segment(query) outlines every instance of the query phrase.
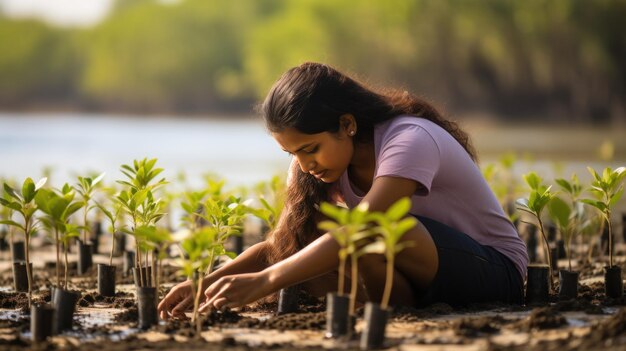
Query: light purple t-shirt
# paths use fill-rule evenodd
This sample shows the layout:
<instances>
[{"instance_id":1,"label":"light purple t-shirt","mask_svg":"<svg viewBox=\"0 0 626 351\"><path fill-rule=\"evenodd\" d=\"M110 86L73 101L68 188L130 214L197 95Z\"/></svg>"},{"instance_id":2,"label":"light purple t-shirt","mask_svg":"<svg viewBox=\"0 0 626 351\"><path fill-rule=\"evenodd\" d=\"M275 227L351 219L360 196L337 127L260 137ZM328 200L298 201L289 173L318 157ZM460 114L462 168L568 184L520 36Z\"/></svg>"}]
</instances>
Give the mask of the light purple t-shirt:
<instances>
[{"instance_id":1,"label":"light purple t-shirt","mask_svg":"<svg viewBox=\"0 0 626 351\"><path fill-rule=\"evenodd\" d=\"M512 260L522 277L525 277L528 258L525 244L520 237L486 182L479 169L465 150L448 132L436 124L428 120L411 116L400 116L375 126L374 141L376 166L373 179L383 176L399 177L415 180L424 187L411 197L412 203L411 214L427 217L452 227L468 235L481 244L492 247ZM339 180L337 186L346 205L351 208L357 206L365 194L351 184L346 170Z\"/></svg>"}]
</instances>

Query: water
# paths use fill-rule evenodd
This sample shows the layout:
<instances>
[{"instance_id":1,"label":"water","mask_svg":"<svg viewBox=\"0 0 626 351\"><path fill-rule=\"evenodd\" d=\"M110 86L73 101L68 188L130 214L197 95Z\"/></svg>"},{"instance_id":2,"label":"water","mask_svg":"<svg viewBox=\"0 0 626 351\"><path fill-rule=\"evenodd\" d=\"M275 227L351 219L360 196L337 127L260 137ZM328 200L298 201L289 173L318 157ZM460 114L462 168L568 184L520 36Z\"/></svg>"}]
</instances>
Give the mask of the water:
<instances>
[{"instance_id":1,"label":"water","mask_svg":"<svg viewBox=\"0 0 626 351\"><path fill-rule=\"evenodd\" d=\"M76 175L85 175L103 171L107 173L106 179L109 183L124 177L119 170L119 165L131 163L135 159L147 157L159 159L157 166L165 169L163 174L167 179L176 181L179 174L183 171L191 184L201 184L203 174L212 173L226 178L231 185L251 185L258 181L269 179L272 175L286 171L290 158L279 148L258 119L160 118L144 118L129 116L62 114L29 114L23 115L0 113L0 178L15 178L21 182L25 177L41 178L44 167L52 168L52 184L59 185L67 181L74 183Z\"/></svg>"}]
</instances>

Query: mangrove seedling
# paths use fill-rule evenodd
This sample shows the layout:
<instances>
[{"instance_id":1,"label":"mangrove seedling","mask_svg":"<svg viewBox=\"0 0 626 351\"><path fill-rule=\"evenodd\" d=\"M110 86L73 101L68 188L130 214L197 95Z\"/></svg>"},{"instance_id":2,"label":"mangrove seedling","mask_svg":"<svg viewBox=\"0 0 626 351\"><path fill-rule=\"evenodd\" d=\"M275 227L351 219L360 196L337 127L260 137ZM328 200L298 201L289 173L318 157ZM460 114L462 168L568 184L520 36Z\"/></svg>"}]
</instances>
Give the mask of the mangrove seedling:
<instances>
[{"instance_id":1,"label":"mangrove seedling","mask_svg":"<svg viewBox=\"0 0 626 351\"><path fill-rule=\"evenodd\" d=\"M328 232L339 244L342 249L345 245L345 250L340 249L339 255L340 261L340 267L338 293L343 294L343 283L345 276L340 273L345 270L346 261L348 256L350 257L351 279L349 315L353 316L355 313L356 297L358 288L358 259L364 254L369 253L369 246L365 244L366 239L372 236L373 232L367 228L370 220L367 203L362 203L352 209L348 209L340 207L325 202L320 205L320 212L333 220L328 220L322 221L318 224L318 228Z\"/></svg>"},{"instance_id":2,"label":"mangrove seedling","mask_svg":"<svg viewBox=\"0 0 626 351\"><path fill-rule=\"evenodd\" d=\"M370 302L367 303L365 309L365 325L360 342L361 349L367 349L380 348L384 342L386 325L389 313L388 307L393 285L394 265L396 255L406 248L414 245L413 241L400 241L405 233L416 226L418 222L416 218L412 216L407 216L411 207L411 199L405 196L392 205L384 212L374 212L370 215L377 225L372 230L379 235L374 243L367 245L366 250L373 253L380 253L384 255L386 260L386 277L384 290L380 305Z\"/></svg>"},{"instance_id":3,"label":"mangrove seedling","mask_svg":"<svg viewBox=\"0 0 626 351\"><path fill-rule=\"evenodd\" d=\"M32 300L32 275L30 263L30 238L36 227L36 220L34 216L38 208L34 200L41 187L46 183L47 178L43 178L35 184L31 178L26 178L22 187L21 194L6 183L4 183L4 190L11 197L10 201L0 197L0 204L10 208L20 214L23 220L23 225L12 220L6 220L0 221L0 223L16 227L23 231L25 238L25 243L26 267L28 283L28 302L30 308Z\"/></svg>"},{"instance_id":4,"label":"mangrove seedling","mask_svg":"<svg viewBox=\"0 0 626 351\"><path fill-rule=\"evenodd\" d=\"M551 190L551 186L546 186L542 184L542 178L534 172L531 172L522 176L531 190L528 198L522 198L517 200L518 209L531 215L536 219L544 244L544 252L548 264L549 278L549 282L550 292L553 288L552 271L552 264L549 243L546 234L542 217L543 212L548 204L554 196L554 194ZM523 221L531 226L536 224Z\"/></svg>"},{"instance_id":5,"label":"mangrove seedling","mask_svg":"<svg viewBox=\"0 0 626 351\"><path fill-rule=\"evenodd\" d=\"M151 226L156 224L163 216L161 209L162 204L159 199L155 199L153 191L167 183L164 178L157 181L156 178L164 169L154 167L158 159L150 159L144 158L142 161L134 160L133 165L121 165L121 172L129 179L116 181L126 187L117 195L116 199L131 219L131 226L126 232L135 238L136 254L136 267L139 277L139 285L143 286L147 284L149 278L143 276L141 249L142 244L139 237L135 233L136 228L143 226ZM147 274L149 261L146 253L146 272Z\"/></svg>"},{"instance_id":6,"label":"mangrove seedling","mask_svg":"<svg viewBox=\"0 0 626 351\"><path fill-rule=\"evenodd\" d=\"M86 244L90 241L91 235L91 227L88 221L88 212L92 209L91 202L93 195L97 185L104 177L106 173L102 173L95 178L87 177L83 177L79 176L77 185L76 190L82 198L83 218L83 234L82 238L84 243Z\"/></svg>"},{"instance_id":7,"label":"mangrove seedling","mask_svg":"<svg viewBox=\"0 0 626 351\"><path fill-rule=\"evenodd\" d=\"M613 265L613 235L611 219L611 211L613 207L621 197L624 191L623 180L626 175L626 167L620 167L614 170L609 167L605 168L601 176L593 169L589 167L588 170L593 175L590 191L597 199L582 199L583 202L598 209L602 215L608 227L609 247L609 264L605 269L605 286L606 294L610 297L621 297L623 293L621 273L621 267Z\"/></svg>"},{"instance_id":8,"label":"mangrove seedling","mask_svg":"<svg viewBox=\"0 0 626 351\"><path fill-rule=\"evenodd\" d=\"M202 281L204 276L201 272L208 271L213 263L214 257L223 252L223 248L216 242L217 234L216 228L210 227L203 227L191 232L181 243L181 245L184 255L178 260L178 264L181 268L179 273L183 275L192 281L192 293L194 297L194 305L192 317L192 321L196 326L196 336L200 335L202 323L200 313L199 315L200 300L202 296Z\"/></svg>"},{"instance_id":9,"label":"mangrove seedling","mask_svg":"<svg viewBox=\"0 0 626 351\"><path fill-rule=\"evenodd\" d=\"M61 236L67 235L67 226L69 217L82 207L82 203L73 201L75 196L74 190L67 182L62 188L60 193L51 189L40 189L35 199L37 206L45 215L40 218L43 223L54 233L54 237L56 252L56 287L61 288L60 277L60 254Z\"/></svg>"}]
</instances>

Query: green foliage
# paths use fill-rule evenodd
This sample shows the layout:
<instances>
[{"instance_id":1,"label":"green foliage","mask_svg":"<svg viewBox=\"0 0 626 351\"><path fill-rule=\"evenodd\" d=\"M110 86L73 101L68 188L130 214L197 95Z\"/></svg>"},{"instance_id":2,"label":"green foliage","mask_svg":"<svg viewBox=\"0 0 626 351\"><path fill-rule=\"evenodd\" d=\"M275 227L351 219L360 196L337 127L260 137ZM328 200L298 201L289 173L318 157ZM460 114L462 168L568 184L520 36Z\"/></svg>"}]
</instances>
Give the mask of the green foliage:
<instances>
[{"instance_id":1,"label":"green foliage","mask_svg":"<svg viewBox=\"0 0 626 351\"><path fill-rule=\"evenodd\" d=\"M46 182L48 178L42 178L36 185L31 178L26 178L22 186L21 194L7 183L3 183L3 188L8 198L0 198L0 205L7 207L21 214L24 220L23 224L14 221L9 219L0 221L0 224L4 224L16 227L22 230L28 238L33 232L34 227L33 218L34 214L38 209L36 204L33 200L41 188Z\"/></svg>"},{"instance_id":2,"label":"green foliage","mask_svg":"<svg viewBox=\"0 0 626 351\"><path fill-rule=\"evenodd\" d=\"M613 266L613 237L611 219L611 209L621 197L624 191L624 186L623 181L626 174L626 167L620 167L614 170L609 167L605 168L601 176L593 168L587 167L593 178L589 191L595 196L595 199L586 199L580 200L584 203L592 206L598 209L602 214L609 228L609 266Z\"/></svg>"},{"instance_id":3,"label":"green foliage","mask_svg":"<svg viewBox=\"0 0 626 351\"><path fill-rule=\"evenodd\" d=\"M250 212L264 221L270 230L274 229L277 225L285 203L286 191L286 186L282 177L278 176L273 176L269 182L260 182L255 187L256 192L259 194L259 200L262 206L261 208L249 208Z\"/></svg>"}]
</instances>

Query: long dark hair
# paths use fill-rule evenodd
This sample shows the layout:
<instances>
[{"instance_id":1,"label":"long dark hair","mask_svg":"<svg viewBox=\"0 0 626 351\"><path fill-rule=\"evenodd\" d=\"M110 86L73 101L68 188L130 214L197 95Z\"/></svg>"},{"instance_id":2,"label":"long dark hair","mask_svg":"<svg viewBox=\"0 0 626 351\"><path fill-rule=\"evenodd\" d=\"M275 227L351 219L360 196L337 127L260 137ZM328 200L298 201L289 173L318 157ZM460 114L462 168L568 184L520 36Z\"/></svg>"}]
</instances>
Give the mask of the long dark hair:
<instances>
[{"instance_id":1,"label":"long dark hair","mask_svg":"<svg viewBox=\"0 0 626 351\"><path fill-rule=\"evenodd\" d=\"M327 65L316 63L306 63L290 69L274 84L260 108L267 128L271 132L280 132L287 128L293 128L304 134L315 134L323 132L336 133L340 127L340 115L349 114L354 116L358 128L353 140L357 143L367 143L372 141L375 125L400 115L411 115L429 120L442 127L460 143L475 162L476 154L467 135L456 123L446 119L429 103L405 91L393 90L374 90ZM318 213L316 207L323 201L328 201L330 184L325 183L304 172L291 169L292 177L287 190L287 198L283 212L277 226L268 236L271 249L268 259L272 264L295 253L314 240L320 235L316 226Z\"/></svg>"}]
</instances>

